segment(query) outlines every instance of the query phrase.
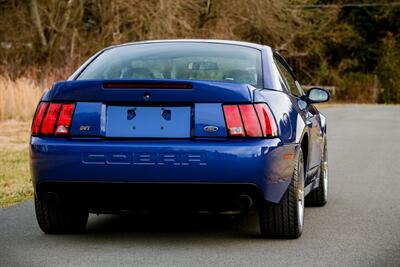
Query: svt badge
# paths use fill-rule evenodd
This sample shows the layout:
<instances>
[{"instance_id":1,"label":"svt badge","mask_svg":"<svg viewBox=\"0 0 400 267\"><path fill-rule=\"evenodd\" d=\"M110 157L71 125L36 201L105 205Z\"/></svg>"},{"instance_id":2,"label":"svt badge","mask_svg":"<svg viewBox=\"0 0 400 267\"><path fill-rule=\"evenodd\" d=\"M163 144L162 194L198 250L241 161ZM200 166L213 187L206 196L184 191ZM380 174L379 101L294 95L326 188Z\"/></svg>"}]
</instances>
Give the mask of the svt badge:
<instances>
[{"instance_id":1,"label":"svt badge","mask_svg":"<svg viewBox=\"0 0 400 267\"><path fill-rule=\"evenodd\" d=\"M92 126L85 125L81 125L79 129L81 130L79 131L89 131L91 127Z\"/></svg>"}]
</instances>

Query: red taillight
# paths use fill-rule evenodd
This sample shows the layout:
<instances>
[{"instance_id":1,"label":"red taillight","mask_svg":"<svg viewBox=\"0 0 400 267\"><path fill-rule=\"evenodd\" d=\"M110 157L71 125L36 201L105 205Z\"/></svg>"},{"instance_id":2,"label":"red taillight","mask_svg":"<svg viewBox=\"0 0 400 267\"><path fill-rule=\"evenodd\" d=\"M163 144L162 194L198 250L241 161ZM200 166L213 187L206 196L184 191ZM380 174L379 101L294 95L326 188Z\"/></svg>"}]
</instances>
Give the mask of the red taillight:
<instances>
[{"instance_id":1,"label":"red taillight","mask_svg":"<svg viewBox=\"0 0 400 267\"><path fill-rule=\"evenodd\" d=\"M67 135L69 132L70 125L75 106L74 104L63 104L61 110L57 123L55 131L56 136L57 135Z\"/></svg>"},{"instance_id":2,"label":"red taillight","mask_svg":"<svg viewBox=\"0 0 400 267\"><path fill-rule=\"evenodd\" d=\"M266 104L261 103L259 104L255 104L255 108L257 112L258 117L260 121L261 126L263 133L264 136L276 136L278 135L276 123L270 110Z\"/></svg>"},{"instance_id":3,"label":"red taillight","mask_svg":"<svg viewBox=\"0 0 400 267\"><path fill-rule=\"evenodd\" d=\"M31 130L32 134L36 134L39 133L40 128L42 120L46 110L48 103L42 102L38 107L36 113L34 117L32 126Z\"/></svg>"},{"instance_id":4,"label":"red taillight","mask_svg":"<svg viewBox=\"0 0 400 267\"><path fill-rule=\"evenodd\" d=\"M226 105L224 106L223 106L228 132L229 136L245 136L245 134L242 122L240 113L237 105Z\"/></svg>"},{"instance_id":5,"label":"red taillight","mask_svg":"<svg viewBox=\"0 0 400 267\"><path fill-rule=\"evenodd\" d=\"M229 136L242 137L246 136L249 137L273 137L277 136L277 127L274 119L270 110L266 104L261 103L253 105L252 104L230 105L224 105L223 108Z\"/></svg>"},{"instance_id":6,"label":"red taillight","mask_svg":"<svg viewBox=\"0 0 400 267\"><path fill-rule=\"evenodd\" d=\"M65 135L69 134L69 130L73 114L75 108L75 104L65 104L53 103L41 102L34 117L32 127L32 134L37 135L37 134L52 135Z\"/></svg>"},{"instance_id":7,"label":"red taillight","mask_svg":"<svg viewBox=\"0 0 400 267\"><path fill-rule=\"evenodd\" d=\"M260 124L258 119L253 105L249 104L250 105L239 105L239 107L241 114L243 123L245 128L246 136L253 137L258 137L262 136L262 134Z\"/></svg>"},{"instance_id":8,"label":"red taillight","mask_svg":"<svg viewBox=\"0 0 400 267\"><path fill-rule=\"evenodd\" d=\"M43 121L40 133L43 134L53 134L54 132L54 128L61 106L61 104L53 104L53 103L49 105L48 109L44 118Z\"/></svg>"}]
</instances>

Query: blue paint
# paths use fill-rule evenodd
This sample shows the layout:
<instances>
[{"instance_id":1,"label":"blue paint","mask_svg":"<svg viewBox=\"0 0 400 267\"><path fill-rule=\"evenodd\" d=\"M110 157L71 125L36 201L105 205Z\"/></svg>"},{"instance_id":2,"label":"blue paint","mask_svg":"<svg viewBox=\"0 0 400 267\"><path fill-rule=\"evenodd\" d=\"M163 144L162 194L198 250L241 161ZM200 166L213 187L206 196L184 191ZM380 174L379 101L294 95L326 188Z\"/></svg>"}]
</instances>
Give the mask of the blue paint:
<instances>
[{"instance_id":1,"label":"blue paint","mask_svg":"<svg viewBox=\"0 0 400 267\"><path fill-rule=\"evenodd\" d=\"M278 202L286 190L287 184L293 171L293 165L291 161L282 162L281 157L283 153L294 153L296 145L281 146L280 139L238 140L226 140L222 142L207 140L193 142L189 140L159 140L147 141L143 140L117 141L92 140L88 141L76 140L65 140L57 138L43 137L33 137L31 143L31 164L34 187L38 182L49 181L101 181L124 182L174 182L197 183L254 183L265 191L265 199L275 202ZM275 192L268 195L267 192Z\"/></svg>"},{"instance_id":2,"label":"blue paint","mask_svg":"<svg viewBox=\"0 0 400 267\"><path fill-rule=\"evenodd\" d=\"M70 134L73 136L100 136L101 109L102 103L93 103L77 102L75 110L73 120L72 119Z\"/></svg>"},{"instance_id":3,"label":"blue paint","mask_svg":"<svg viewBox=\"0 0 400 267\"><path fill-rule=\"evenodd\" d=\"M83 80L81 81L67 81L55 83L49 93L49 99L56 101L71 101L94 102L114 102L145 103L149 104L160 102L184 103L191 102L203 103L212 102L250 102L252 99L247 85L233 82L213 82L186 80L179 80L193 85L193 89L157 89L137 88L133 89L103 88L104 82L121 82L121 80L109 80L105 81L97 80ZM176 83L176 80L158 79L142 79L138 80L132 79L123 81L140 83L149 82ZM149 92L151 90L151 97L148 101L144 102L144 94Z\"/></svg>"},{"instance_id":4,"label":"blue paint","mask_svg":"<svg viewBox=\"0 0 400 267\"><path fill-rule=\"evenodd\" d=\"M307 176L306 185L315 184L315 174L318 173L326 131L326 118L312 105L304 105L304 101L287 93L283 88L273 61L273 50L266 46L240 42L216 41L205 41L197 40L198 46L203 42L218 42L252 47L261 51L263 75L263 88L254 88L247 85L231 82L155 79L123 80L129 82L160 82L164 83L183 82L192 84L192 89L152 89L146 88L124 89L103 89L103 82L116 82L122 80L92 80L80 81L74 80L101 51L81 66L68 81L56 83L50 91L44 94L42 101L67 102L77 102L76 108L71 127L71 137L32 137L30 144L30 161L34 188L39 182L48 181L154 182L177 183L225 183L254 184L260 189L265 200L278 203L286 191L293 175L295 155L307 140ZM268 104L275 118L280 136L276 138L234 139L228 138L222 107L225 103L261 103ZM171 121L174 122L174 113L183 107L181 114L185 119L174 125L176 129L163 137L158 130L150 128L160 126L161 116L153 123L143 118L138 122L141 126L148 125L137 137L128 130L128 124L140 118L138 114L128 113L128 109L135 107L151 107L156 110L165 107L173 107ZM204 131L207 126L217 127L217 131ZM143 97L145 93L151 93L151 97L145 101ZM82 130L81 126L90 126L90 130ZM143 137L155 137L158 139L143 139ZM149 46L157 42L144 42ZM285 158L285 154L294 156ZM182 138L177 140L171 137Z\"/></svg>"},{"instance_id":5,"label":"blue paint","mask_svg":"<svg viewBox=\"0 0 400 267\"><path fill-rule=\"evenodd\" d=\"M195 117L194 122L195 120L195 137L227 137L227 130L225 125L225 121L221 103L196 103L194 109ZM218 128L215 132L209 132L205 131L205 127L214 126Z\"/></svg>"}]
</instances>

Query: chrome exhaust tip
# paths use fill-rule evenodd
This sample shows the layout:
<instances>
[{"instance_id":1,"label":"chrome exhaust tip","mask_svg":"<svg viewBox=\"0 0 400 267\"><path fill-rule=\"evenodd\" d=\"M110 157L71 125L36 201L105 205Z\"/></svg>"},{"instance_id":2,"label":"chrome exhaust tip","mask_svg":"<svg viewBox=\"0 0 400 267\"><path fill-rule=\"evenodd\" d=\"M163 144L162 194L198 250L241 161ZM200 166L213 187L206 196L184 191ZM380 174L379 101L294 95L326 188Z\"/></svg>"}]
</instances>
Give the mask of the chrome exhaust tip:
<instances>
[{"instance_id":1,"label":"chrome exhaust tip","mask_svg":"<svg viewBox=\"0 0 400 267\"><path fill-rule=\"evenodd\" d=\"M238 203L241 208L246 209L247 209L253 206L254 203L253 198L246 194L243 194L239 196Z\"/></svg>"}]
</instances>

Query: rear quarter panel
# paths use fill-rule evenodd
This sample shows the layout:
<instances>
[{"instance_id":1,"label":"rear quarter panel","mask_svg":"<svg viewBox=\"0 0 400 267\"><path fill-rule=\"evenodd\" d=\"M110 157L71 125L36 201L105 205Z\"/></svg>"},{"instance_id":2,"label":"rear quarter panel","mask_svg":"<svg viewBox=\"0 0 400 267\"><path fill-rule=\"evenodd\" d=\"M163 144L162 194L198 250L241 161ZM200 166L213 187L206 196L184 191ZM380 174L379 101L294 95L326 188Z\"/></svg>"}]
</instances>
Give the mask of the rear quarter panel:
<instances>
[{"instance_id":1,"label":"rear quarter panel","mask_svg":"<svg viewBox=\"0 0 400 267\"><path fill-rule=\"evenodd\" d=\"M279 91L264 89L255 91L254 102L263 102L267 103L275 117L278 128L280 138L284 144L291 143L300 143L306 131L306 126L300 112L293 104L291 99L286 93Z\"/></svg>"}]
</instances>

